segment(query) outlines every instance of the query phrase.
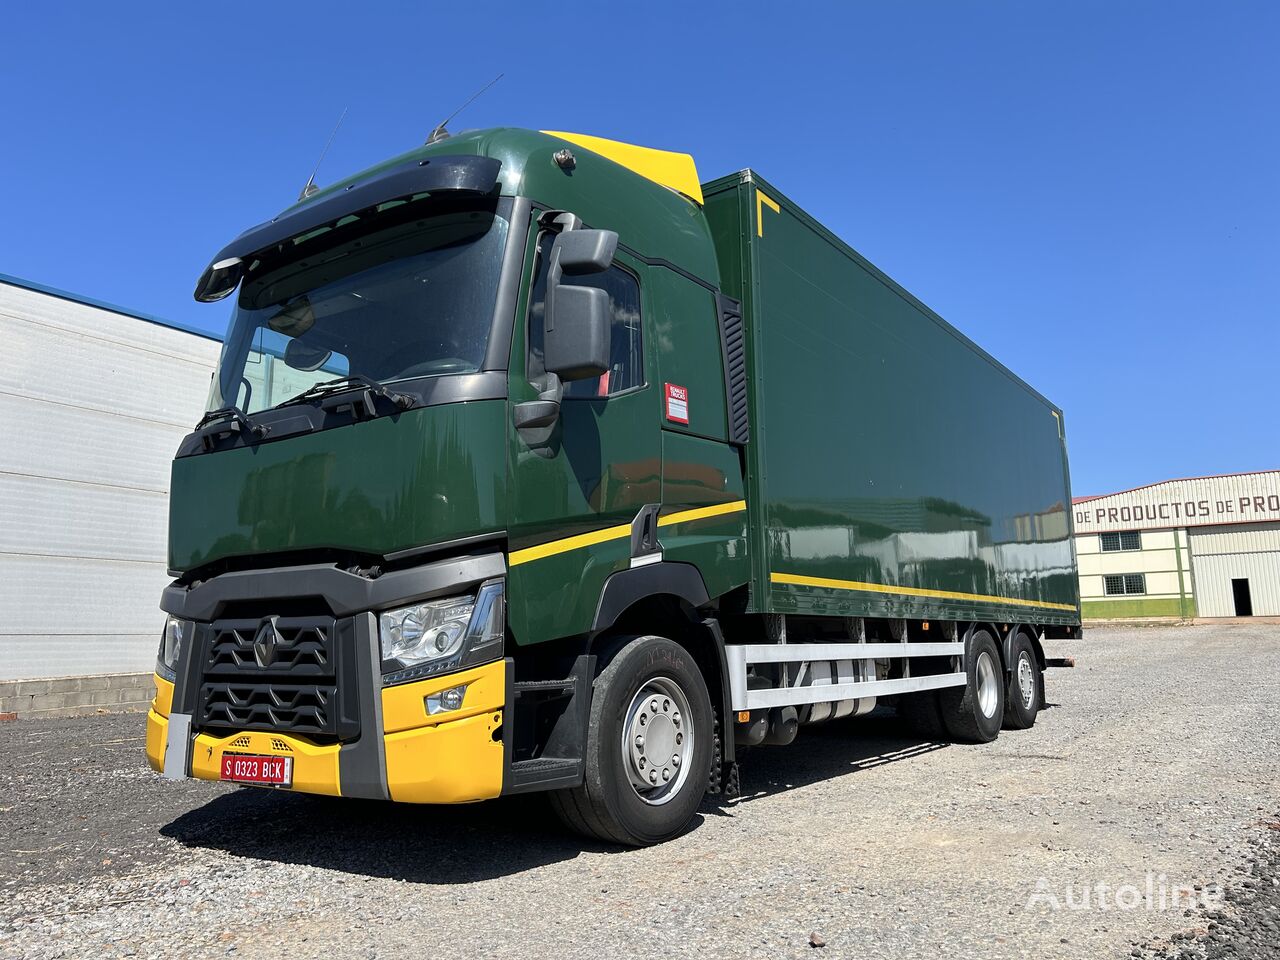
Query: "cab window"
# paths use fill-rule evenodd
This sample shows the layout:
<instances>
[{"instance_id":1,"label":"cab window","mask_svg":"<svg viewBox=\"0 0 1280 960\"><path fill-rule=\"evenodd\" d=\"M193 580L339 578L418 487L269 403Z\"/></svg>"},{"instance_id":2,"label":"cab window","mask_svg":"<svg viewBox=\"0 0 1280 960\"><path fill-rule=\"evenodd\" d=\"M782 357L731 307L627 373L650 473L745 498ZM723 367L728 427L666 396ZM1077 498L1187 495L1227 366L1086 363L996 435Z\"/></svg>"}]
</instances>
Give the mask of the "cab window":
<instances>
[{"instance_id":1,"label":"cab window","mask_svg":"<svg viewBox=\"0 0 1280 960\"><path fill-rule=\"evenodd\" d=\"M564 384L564 399L587 399L608 397L642 386L644 381L639 280L631 273L615 263L605 272L588 276L564 277L563 283L604 289L609 296L611 312L610 358L609 369L600 377ZM548 232L539 239L537 272L530 302L528 338L528 377L536 381L546 373L543 364L543 316L550 252L556 234Z\"/></svg>"}]
</instances>

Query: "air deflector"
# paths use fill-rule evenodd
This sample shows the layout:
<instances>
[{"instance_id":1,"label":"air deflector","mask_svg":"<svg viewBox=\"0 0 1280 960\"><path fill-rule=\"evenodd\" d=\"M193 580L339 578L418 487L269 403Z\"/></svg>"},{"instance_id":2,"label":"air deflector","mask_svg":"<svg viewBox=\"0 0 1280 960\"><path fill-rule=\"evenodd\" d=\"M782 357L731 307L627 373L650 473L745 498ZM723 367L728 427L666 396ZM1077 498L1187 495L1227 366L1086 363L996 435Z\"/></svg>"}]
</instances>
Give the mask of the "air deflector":
<instances>
[{"instance_id":1,"label":"air deflector","mask_svg":"<svg viewBox=\"0 0 1280 960\"><path fill-rule=\"evenodd\" d=\"M495 189L501 164L497 159L473 155L426 157L405 162L366 179L353 182L342 190L296 206L278 216L243 233L219 252L201 276L194 294L196 300L208 302L219 300L230 294L240 282L246 260L279 244L387 202L427 193L464 193L484 195Z\"/></svg>"}]
</instances>

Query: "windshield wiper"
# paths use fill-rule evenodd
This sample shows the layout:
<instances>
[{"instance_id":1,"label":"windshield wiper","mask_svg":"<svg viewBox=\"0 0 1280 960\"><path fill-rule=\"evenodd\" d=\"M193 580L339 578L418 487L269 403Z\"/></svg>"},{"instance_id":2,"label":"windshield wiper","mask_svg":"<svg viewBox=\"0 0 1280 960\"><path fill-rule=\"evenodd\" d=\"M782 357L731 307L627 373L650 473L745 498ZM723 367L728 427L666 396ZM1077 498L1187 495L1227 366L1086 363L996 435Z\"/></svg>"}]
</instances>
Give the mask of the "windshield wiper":
<instances>
[{"instance_id":1,"label":"windshield wiper","mask_svg":"<svg viewBox=\"0 0 1280 960\"><path fill-rule=\"evenodd\" d=\"M277 408L304 403L324 397L347 393L358 390L363 392L368 410L374 413L373 398L380 397L392 403L399 409L407 409L415 403L415 398L410 395L393 391L380 382L364 375L354 374L315 384L303 392L276 405Z\"/></svg>"},{"instance_id":2,"label":"windshield wiper","mask_svg":"<svg viewBox=\"0 0 1280 960\"><path fill-rule=\"evenodd\" d=\"M205 451L210 450L220 438L229 435L246 433L257 440L269 435L270 430L267 426L252 422L246 414L237 407L231 406L208 412L198 423L194 430L201 438Z\"/></svg>"}]
</instances>

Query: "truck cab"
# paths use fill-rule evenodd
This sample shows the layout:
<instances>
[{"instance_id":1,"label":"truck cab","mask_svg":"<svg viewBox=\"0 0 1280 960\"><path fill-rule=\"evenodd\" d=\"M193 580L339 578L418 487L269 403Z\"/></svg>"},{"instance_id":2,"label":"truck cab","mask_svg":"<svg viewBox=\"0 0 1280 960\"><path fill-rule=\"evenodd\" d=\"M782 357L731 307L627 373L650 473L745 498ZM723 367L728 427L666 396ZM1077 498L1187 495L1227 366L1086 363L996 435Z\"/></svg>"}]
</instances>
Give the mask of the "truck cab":
<instances>
[{"instance_id":1,"label":"truck cab","mask_svg":"<svg viewBox=\"0 0 1280 960\"><path fill-rule=\"evenodd\" d=\"M691 158L589 138L501 129L456 136L412 152L322 191L228 244L199 280L197 300L233 299L234 307L204 420L176 452L172 480L166 627L147 734L150 763L170 776L242 780L326 794L445 804L583 783L591 685L629 621L653 633L672 617L703 627L695 611L743 586L748 578L743 465L728 422L718 267ZM681 715L687 737L669 721L671 696L643 724L663 727L670 756L634 758L634 801L664 809L691 774L703 787L711 769L714 712L723 723L723 693L717 684ZM668 677L668 694L692 696Z\"/></svg>"}]
</instances>

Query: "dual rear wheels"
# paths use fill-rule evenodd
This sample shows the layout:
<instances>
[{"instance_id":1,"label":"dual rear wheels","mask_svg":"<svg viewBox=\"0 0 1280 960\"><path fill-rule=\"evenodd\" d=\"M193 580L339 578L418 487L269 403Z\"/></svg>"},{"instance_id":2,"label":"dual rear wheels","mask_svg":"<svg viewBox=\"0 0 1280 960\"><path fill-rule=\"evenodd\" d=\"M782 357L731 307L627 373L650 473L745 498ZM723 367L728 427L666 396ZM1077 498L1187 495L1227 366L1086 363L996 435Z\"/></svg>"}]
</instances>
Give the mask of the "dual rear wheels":
<instances>
[{"instance_id":1,"label":"dual rear wheels","mask_svg":"<svg viewBox=\"0 0 1280 960\"><path fill-rule=\"evenodd\" d=\"M963 742L986 743L995 740L1003 726L1012 729L1028 729L1034 724L1043 697L1043 675L1030 641L1021 631L1013 637L1010 653L1011 669L1006 675L995 638L987 630L976 630L970 637L966 660L967 676L965 685L905 696L900 704L900 712L920 734L933 739L952 739Z\"/></svg>"}]
</instances>

